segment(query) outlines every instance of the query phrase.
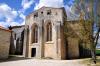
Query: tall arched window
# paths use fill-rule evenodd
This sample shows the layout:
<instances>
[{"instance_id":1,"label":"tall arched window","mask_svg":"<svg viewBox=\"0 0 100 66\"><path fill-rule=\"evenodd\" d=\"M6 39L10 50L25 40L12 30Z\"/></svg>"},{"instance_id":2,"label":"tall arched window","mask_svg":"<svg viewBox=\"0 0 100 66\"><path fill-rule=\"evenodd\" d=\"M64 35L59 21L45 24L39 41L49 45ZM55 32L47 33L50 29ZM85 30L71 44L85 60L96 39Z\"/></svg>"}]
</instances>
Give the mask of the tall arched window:
<instances>
[{"instance_id":1,"label":"tall arched window","mask_svg":"<svg viewBox=\"0 0 100 66\"><path fill-rule=\"evenodd\" d=\"M52 26L51 22L49 22L46 27L47 27L47 41L52 41Z\"/></svg>"},{"instance_id":2,"label":"tall arched window","mask_svg":"<svg viewBox=\"0 0 100 66\"><path fill-rule=\"evenodd\" d=\"M38 26L36 25L34 25L32 32L32 43L37 43L38 41Z\"/></svg>"}]
</instances>

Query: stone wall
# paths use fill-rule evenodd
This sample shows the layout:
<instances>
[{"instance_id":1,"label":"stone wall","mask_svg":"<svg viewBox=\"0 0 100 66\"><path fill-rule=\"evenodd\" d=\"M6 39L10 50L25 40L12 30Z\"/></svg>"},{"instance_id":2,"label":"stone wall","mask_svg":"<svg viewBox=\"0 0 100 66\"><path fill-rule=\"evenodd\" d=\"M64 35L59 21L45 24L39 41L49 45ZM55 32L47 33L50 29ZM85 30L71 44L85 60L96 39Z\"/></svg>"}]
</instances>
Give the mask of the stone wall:
<instances>
[{"instance_id":1,"label":"stone wall","mask_svg":"<svg viewBox=\"0 0 100 66\"><path fill-rule=\"evenodd\" d=\"M43 7L35 11L26 17L26 24L24 25L29 26L29 36L26 37L29 38L27 42L28 43L24 43L27 45L23 45L28 47L25 48L27 52L24 51L24 55L26 52L28 55L27 57L31 58L31 49L35 47L36 49L36 59L37 57L39 58L46 57L44 58L49 57L56 59L65 59L66 54L65 51L66 53L64 46L65 48L63 37L64 39L63 35L64 35L62 30L62 32L60 31L64 28L61 29L61 25L62 27L64 22L63 19L63 18L65 14L63 12L63 8L57 8L47 7ZM33 35L32 34L32 30L35 24L36 25L38 26L38 43L32 43L32 39ZM52 41L47 41L46 37L47 37L46 31L47 27L46 27L49 22L51 22L52 28ZM47 13L48 13L48 11L49 11L52 13L48 15ZM37 14L38 12L38 16Z\"/></svg>"},{"instance_id":2,"label":"stone wall","mask_svg":"<svg viewBox=\"0 0 100 66\"><path fill-rule=\"evenodd\" d=\"M11 32L0 29L0 59L4 59L8 58L9 54L10 42L10 40Z\"/></svg>"},{"instance_id":3,"label":"stone wall","mask_svg":"<svg viewBox=\"0 0 100 66\"><path fill-rule=\"evenodd\" d=\"M84 54L88 55L90 53L86 53L88 52L87 49L90 50L90 43L85 43L85 42L84 38L86 38L86 36L83 36L83 34L81 32L82 29L84 31L83 27L80 23L80 21L67 21L67 17L64 9L62 8L55 8L47 7L43 7L35 11L26 17L26 21L25 25L26 30L25 35L27 36L24 41L24 46L25 52L24 50L25 57L27 56L28 58L32 58L31 53L32 55L32 50L30 49L35 48L36 48L36 54L35 58L40 58L45 57L45 58L47 57L55 59L64 59L68 58L72 59L75 58L79 58L80 56L81 51L80 50L80 44L85 44L86 48L86 50L82 50L84 49L81 50L87 52ZM49 21L50 23L51 21L52 29L52 41L47 41L47 27L46 27ZM38 27L38 42L36 43L32 43L33 31L34 25L37 25ZM87 29L91 32L92 28L91 30L91 25L86 25ZM48 10L51 11L51 14L47 15ZM80 40L84 41L83 43L80 43ZM90 34L88 31L86 35L89 35ZM28 28L28 32L27 30Z\"/></svg>"},{"instance_id":4,"label":"stone wall","mask_svg":"<svg viewBox=\"0 0 100 66\"><path fill-rule=\"evenodd\" d=\"M91 40L90 36L92 31L92 25L91 27L92 22L87 21L89 22L85 22L83 19L85 27L84 25L83 27L82 21L78 21L80 20L76 21L67 21L65 25L65 29L66 28L64 33L66 38L64 39L68 42L65 43L68 45L68 56L69 60L71 58L76 58L87 57L91 55L90 53L91 47L91 41L89 40Z\"/></svg>"}]
</instances>

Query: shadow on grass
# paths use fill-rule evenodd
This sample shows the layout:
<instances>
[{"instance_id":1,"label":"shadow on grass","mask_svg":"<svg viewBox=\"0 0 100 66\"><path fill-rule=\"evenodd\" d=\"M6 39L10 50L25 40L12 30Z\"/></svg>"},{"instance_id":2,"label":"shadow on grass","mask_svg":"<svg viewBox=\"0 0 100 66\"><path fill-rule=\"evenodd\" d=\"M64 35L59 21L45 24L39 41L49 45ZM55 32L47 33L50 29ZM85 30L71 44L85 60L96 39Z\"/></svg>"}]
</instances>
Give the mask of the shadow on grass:
<instances>
[{"instance_id":1,"label":"shadow on grass","mask_svg":"<svg viewBox=\"0 0 100 66\"><path fill-rule=\"evenodd\" d=\"M6 59L0 59L0 63L4 62L17 61L22 60L26 60L30 58L26 58L17 56L10 56Z\"/></svg>"}]
</instances>

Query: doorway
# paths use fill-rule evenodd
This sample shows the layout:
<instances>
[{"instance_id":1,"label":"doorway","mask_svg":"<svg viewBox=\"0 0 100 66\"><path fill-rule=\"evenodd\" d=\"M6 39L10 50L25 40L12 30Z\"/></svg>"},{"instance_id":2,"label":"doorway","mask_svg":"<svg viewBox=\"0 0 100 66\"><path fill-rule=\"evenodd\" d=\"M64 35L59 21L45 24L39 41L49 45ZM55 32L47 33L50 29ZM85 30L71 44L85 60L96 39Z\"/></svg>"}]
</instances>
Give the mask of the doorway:
<instances>
[{"instance_id":1,"label":"doorway","mask_svg":"<svg viewBox=\"0 0 100 66\"><path fill-rule=\"evenodd\" d=\"M31 53L31 57L35 57L36 55L36 48L32 48Z\"/></svg>"}]
</instances>

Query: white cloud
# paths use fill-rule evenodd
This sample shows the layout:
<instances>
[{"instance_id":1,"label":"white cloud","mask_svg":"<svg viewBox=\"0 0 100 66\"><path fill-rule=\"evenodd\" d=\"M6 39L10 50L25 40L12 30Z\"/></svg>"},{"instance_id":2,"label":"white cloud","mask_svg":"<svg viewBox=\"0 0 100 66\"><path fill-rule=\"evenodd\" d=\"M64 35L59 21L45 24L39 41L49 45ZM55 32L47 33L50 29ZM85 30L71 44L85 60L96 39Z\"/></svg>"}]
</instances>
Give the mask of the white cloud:
<instances>
[{"instance_id":1,"label":"white cloud","mask_svg":"<svg viewBox=\"0 0 100 66\"><path fill-rule=\"evenodd\" d=\"M16 18L18 14L17 15L17 11L15 11L15 10L10 8L7 4L0 4L0 19L4 18L3 17L12 19Z\"/></svg>"},{"instance_id":2,"label":"white cloud","mask_svg":"<svg viewBox=\"0 0 100 66\"><path fill-rule=\"evenodd\" d=\"M25 19L21 24L21 25L25 25Z\"/></svg>"},{"instance_id":3,"label":"white cloud","mask_svg":"<svg viewBox=\"0 0 100 66\"><path fill-rule=\"evenodd\" d=\"M29 9L27 8L31 8L30 7L34 2L34 0L22 0L22 4L21 4L24 10Z\"/></svg>"},{"instance_id":4,"label":"white cloud","mask_svg":"<svg viewBox=\"0 0 100 66\"><path fill-rule=\"evenodd\" d=\"M10 26L15 26L18 25L16 26L22 25L16 22L9 22L11 23L7 22L2 22L4 21L0 22L0 26L6 27L6 28Z\"/></svg>"},{"instance_id":5,"label":"white cloud","mask_svg":"<svg viewBox=\"0 0 100 66\"><path fill-rule=\"evenodd\" d=\"M22 13L21 12L19 16L23 19L25 19L25 15Z\"/></svg>"},{"instance_id":6,"label":"white cloud","mask_svg":"<svg viewBox=\"0 0 100 66\"><path fill-rule=\"evenodd\" d=\"M23 13L19 13L19 17L24 20L21 22L21 25L25 25L25 15Z\"/></svg>"},{"instance_id":7,"label":"white cloud","mask_svg":"<svg viewBox=\"0 0 100 66\"><path fill-rule=\"evenodd\" d=\"M12 26L16 26L17 24L17 26L22 25L17 22L11 22L10 25Z\"/></svg>"},{"instance_id":8,"label":"white cloud","mask_svg":"<svg viewBox=\"0 0 100 66\"><path fill-rule=\"evenodd\" d=\"M66 12L67 16L67 20L78 20L79 16L80 15L75 14L72 9L73 7L72 6L64 5Z\"/></svg>"},{"instance_id":9,"label":"white cloud","mask_svg":"<svg viewBox=\"0 0 100 66\"><path fill-rule=\"evenodd\" d=\"M23 8L18 10L18 11L15 10L9 6L5 3L0 4L0 19L3 20L1 19L6 18L2 21L0 21L0 25L4 27L10 26L11 24L11 26L20 25L25 25L25 15L24 14L26 9L31 8L29 7L33 4L34 0L22 0L22 4L21 4ZM20 19L16 21L15 22L15 18L17 18L20 17ZM18 21L20 22L17 22Z\"/></svg>"},{"instance_id":10,"label":"white cloud","mask_svg":"<svg viewBox=\"0 0 100 66\"><path fill-rule=\"evenodd\" d=\"M25 15L24 14L20 12L20 13L17 11L8 6L7 4L3 3L4 4L0 4L0 19L3 20L1 19L6 18L2 21L0 21L0 26L7 27L11 25L11 26L20 25L21 25L20 22L15 21L15 18L19 17L24 20L23 21L22 23L23 23L25 19Z\"/></svg>"},{"instance_id":11,"label":"white cloud","mask_svg":"<svg viewBox=\"0 0 100 66\"><path fill-rule=\"evenodd\" d=\"M18 12L14 10L12 10L12 14L15 16L19 15L18 14Z\"/></svg>"},{"instance_id":12,"label":"white cloud","mask_svg":"<svg viewBox=\"0 0 100 66\"><path fill-rule=\"evenodd\" d=\"M5 22L0 22L0 26L7 27L9 26L9 24Z\"/></svg>"},{"instance_id":13,"label":"white cloud","mask_svg":"<svg viewBox=\"0 0 100 66\"><path fill-rule=\"evenodd\" d=\"M64 5L63 0L40 0L39 3L37 3L35 8L33 9L38 9L44 6L51 7L63 7Z\"/></svg>"},{"instance_id":14,"label":"white cloud","mask_svg":"<svg viewBox=\"0 0 100 66\"><path fill-rule=\"evenodd\" d=\"M4 21L8 22L12 22L14 20L12 18L6 17L8 18Z\"/></svg>"}]
</instances>

